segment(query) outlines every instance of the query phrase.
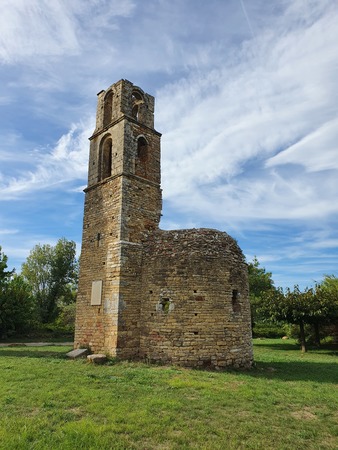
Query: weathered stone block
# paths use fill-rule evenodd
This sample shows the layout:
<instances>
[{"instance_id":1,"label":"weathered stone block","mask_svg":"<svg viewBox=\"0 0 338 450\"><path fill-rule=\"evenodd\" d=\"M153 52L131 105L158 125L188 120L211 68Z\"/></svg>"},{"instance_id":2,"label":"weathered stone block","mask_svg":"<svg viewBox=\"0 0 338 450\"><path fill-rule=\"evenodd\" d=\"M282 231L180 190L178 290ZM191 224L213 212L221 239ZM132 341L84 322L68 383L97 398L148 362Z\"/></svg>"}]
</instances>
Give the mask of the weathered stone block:
<instances>
[{"instance_id":1,"label":"weathered stone block","mask_svg":"<svg viewBox=\"0 0 338 450\"><path fill-rule=\"evenodd\" d=\"M92 363L97 364L104 364L106 361L107 363L107 356L104 354L92 354L87 356L87 360Z\"/></svg>"},{"instance_id":2,"label":"weathered stone block","mask_svg":"<svg viewBox=\"0 0 338 450\"><path fill-rule=\"evenodd\" d=\"M74 349L66 354L67 357L73 359L75 359L87 356L88 354L88 349Z\"/></svg>"}]
</instances>

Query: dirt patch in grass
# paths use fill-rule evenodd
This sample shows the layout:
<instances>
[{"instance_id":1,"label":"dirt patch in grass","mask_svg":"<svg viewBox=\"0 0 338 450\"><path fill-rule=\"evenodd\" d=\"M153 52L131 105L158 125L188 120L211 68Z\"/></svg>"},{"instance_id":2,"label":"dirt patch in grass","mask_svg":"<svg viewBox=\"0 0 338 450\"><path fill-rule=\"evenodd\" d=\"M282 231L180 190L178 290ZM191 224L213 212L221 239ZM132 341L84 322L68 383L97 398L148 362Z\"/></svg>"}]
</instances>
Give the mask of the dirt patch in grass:
<instances>
[{"instance_id":1,"label":"dirt patch in grass","mask_svg":"<svg viewBox=\"0 0 338 450\"><path fill-rule=\"evenodd\" d=\"M317 419L317 417L314 413L309 410L309 408L304 408L304 409L297 411L292 412L291 415L293 417L296 419L301 420L313 420Z\"/></svg>"}]
</instances>

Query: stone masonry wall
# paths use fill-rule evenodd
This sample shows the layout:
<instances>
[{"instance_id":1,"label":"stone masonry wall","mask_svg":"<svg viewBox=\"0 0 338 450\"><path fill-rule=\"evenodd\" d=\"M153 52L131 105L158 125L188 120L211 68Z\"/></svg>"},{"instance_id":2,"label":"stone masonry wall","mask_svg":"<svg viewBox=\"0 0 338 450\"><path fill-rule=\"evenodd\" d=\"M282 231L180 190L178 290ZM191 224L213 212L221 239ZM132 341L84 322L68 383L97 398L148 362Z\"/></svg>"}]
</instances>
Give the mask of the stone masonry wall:
<instances>
[{"instance_id":1,"label":"stone masonry wall","mask_svg":"<svg viewBox=\"0 0 338 450\"><path fill-rule=\"evenodd\" d=\"M237 367L250 367L253 359L251 340L250 311L248 296L247 269L242 253L235 241L225 233L208 229L157 231L148 236L144 243L142 274L142 291L140 356L151 361L158 361L186 366L193 366L223 368L228 366Z\"/></svg>"},{"instance_id":2,"label":"stone masonry wall","mask_svg":"<svg viewBox=\"0 0 338 450\"><path fill-rule=\"evenodd\" d=\"M119 212L121 200L121 178L117 177L86 193L81 256L80 261L80 279L77 304L75 344L91 348L96 351L116 347L118 315L120 268L120 251L117 243L119 238L121 225ZM103 280L102 304L97 306L91 305L91 295L92 283L96 280Z\"/></svg>"},{"instance_id":3,"label":"stone masonry wall","mask_svg":"<svg viewBox=\"0 0 338 450\"><path fill-rule=\"evenodd\" d=\"M93 352L102 351L113 356L125 358L137 357L139 353L139 337L142 245L140 243L144 231L158 228L161 212L160 167L160 134L153 129L154 98L124 79L98 94L97 120L96 128L90 142L88 185L86 191L79 284L77 303L75 347L88 346ZM111 143L111 164L109 176L102 179L102 147L108 138ZM92 285L97 281L102 282L102 300L100 305L91 305L91 295ZM137 119L131 115L134 101L138 102L138 115ZM138 153L139 138L144 140L142 159ZM135 172L137 164L144 169L139 177Z\"/></svg>"}]
</instances>

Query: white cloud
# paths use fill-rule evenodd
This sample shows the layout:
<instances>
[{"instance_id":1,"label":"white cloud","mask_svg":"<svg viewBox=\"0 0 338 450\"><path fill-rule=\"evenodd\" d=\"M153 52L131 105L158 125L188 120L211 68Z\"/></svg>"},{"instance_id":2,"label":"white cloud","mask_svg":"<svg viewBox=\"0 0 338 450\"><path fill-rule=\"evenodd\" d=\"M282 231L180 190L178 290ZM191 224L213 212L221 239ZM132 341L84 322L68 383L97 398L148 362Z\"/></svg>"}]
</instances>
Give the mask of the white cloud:
<instances>
[{"instance_id":1,"label":"white cloud","mask_svg":"<svg viewBox=\"0 0 338 450\"><path fill-rule=\"evenodd\" d=\"M23 172L16 176L6 177L0 173L0 188L2 193L1 200L11 200L29 195L36 191L49 190L52 186L65 184L77 180L85 179L87 172L88 148L88 137L94 121L93 117L83 122L72 125L70 130L60 138L52 150L44 148L36 152L35 156L36 166L27 172Z\"/></svg>"},{"instance_id":2,"label":"white cloud","mask_svg":"<svg viewBox=\"0 0 338 450\"><path fill-rule=\"evenodd\" d=\"M80 53L82 46L86 44L87 39L83 40L89 32L102 31L117 28L113 17L128 16L134 8L134 4L129 0L90 0L85 2L78 0L69 1L65 0L56 0L52 1L46 0L3 0L0 22L1 33L0 38L0 59L3 63L28 62L31 57L40 56L51 58L66 55L75 55Z\"/></svg>"},{"instance_id":3,"label":"white cloud","mask_svg":"<svg viewBox=\"0 0 338 450\"><path fill-rule=\"evenodd\" d=\"M78 51L78 42L74 30L71 18L64 2L56 1L52 2L37 0L32 0L28 2L24 0L7 0L2 7L2 12L0 22L1 31L0 50L0 57L3 62L7 63L11 63L26 59L36 55L59 55L65 52L69 52L73 53Z\"/></svg>"},{"instance_id":4,"label":"white cloud","mask_svg":"<svg viewBox=\"0 0 338 450\"><path fill-rule=\"evenodd\" d=\"M204 211L223 220L227 217L298 219L325 216L337 212L337 161L337 131L336 106L338 99L335 86L338 75L336 44L338 37L338 11L327 3L313 5L301 1L293 2L289 9L269 27L261 31L258 37L245 43L240 54L227 61L221 68L195 74L159 90L157 97L157 128L163 132L163 174L164 196L173 206L192 214L200 214ZM289 171L280 170L276 167L287 162L301 164L307 170ZM331 174L321 172L331 168ZM302 21L298 20L301 9Z\"/></svg>"},{"instance_id":5,"label":"white cloud","mask_svg":"<svg viewBox=\"0 0 338 450\"><path fill-rule=\"evenodd\" d=\"M0 235L1 237L5 235L10 235L19 233L19 230L15 229L1 229L0 227Z\"/></svg>"},{"instance_id":6,"label":"white cloud","mask_svg":"<svg viewBox=\"0 0 338 450\"><path fill-rule=\"evenodd\" d=\"M314 172L338 169L338 117L321 126L316 130L306 136L298 142L266 161L267 168L285 164L298 164L305 167L307 171Z\"/></svg>"}]
</instances>

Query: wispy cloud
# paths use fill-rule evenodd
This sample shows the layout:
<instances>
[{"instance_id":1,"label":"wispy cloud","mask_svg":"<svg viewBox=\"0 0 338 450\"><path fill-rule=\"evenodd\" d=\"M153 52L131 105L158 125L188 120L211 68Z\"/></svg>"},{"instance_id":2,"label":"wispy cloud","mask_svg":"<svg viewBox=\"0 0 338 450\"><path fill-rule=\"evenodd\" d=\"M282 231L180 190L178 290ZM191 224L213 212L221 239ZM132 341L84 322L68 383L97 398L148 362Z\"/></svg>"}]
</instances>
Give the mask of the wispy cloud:
<instances>
[{"instance_id":1,"label":"wispy cloud","mask_svg":"<svg viewBox=\"0 0 338 450\"><path fill-rule=\"evenodd\" d=\"M63 2L51 2L35 0L28 2L21 0L10 0L3 5L0 23L1 28L0 53L1 60L6 63L13 63L30 58L37 55L46 55L51 56L60 55L66 52L76 53L79 48L78 42L72 22L72 18Z\"/></svg>"},{"instance_id":2,"label":"wispy cloud","mask_svg":"<svg viewBox=\"0 0 338 450\"><path fill-rule=\"evenodd\" d=\"M310 133L296 143L279 153L275 156L267 160L266 167L272 167L287 164L297 164L304 167L309 172L318 172L326 170L338 170L338 119L336 118L324 124L314 131Z\"/></svg>"},{"instance_id":3,"label":"wispy cloud","mask_svg":"<svg viewBox=\"0 0 338 450\"><path fill-rule=\"evenodd\" d=\"M34 167L27 172L21 171L17 176L5 177L0 171L0 188L2 193L1 200L11 200L24 197L40 190L49 190L57 185L64 185L63 189L67 189L67 183L79 180L85 180L87 171L88 145L88 138L90 127L93 123L93 117L85 122L73 124L68 132L59 139L55 146L51 149L45 148L40 149L34 154L36 163Z\"/></svg>"},{"instance_id":4,"label":"wispy cloud","mask_svg":"<svg viewBox=\"0 0 338 450\"><path fill-rule=\"evenodd\" d=\"M294 4L270 27L262 31L258 38L245 43L240 56L227 61L223 67L208 73L194 74L170 86L166 86L158 92L158 128L163 131L163 173L165 198L174 205L187 209L188 213L207 211L221 217L273 218L296 219L324 216L337 212L336 198L338 187L337 177L338 131L335 115L337 99L335 80L338 76L336 50L338 10L317 7L313 10L304 2L296 8ZM285 171L276 167L288 163L301 165L301 169ZM305 19L297 22L295 15L300 7ZM311 172L317 172L315 183ZM322 172L331 169L331 174Z\"/></svg>"},{"instance_id":5,"label":"wispy cloud","mask_svg":"<svg viewBox=\"0 0 338 450\"><path fill-rule=\"evenodd\" d=\"M0 236L2 237L6 235L11 235L19 233L19 230L13 229L1 229L0 227Z\"/></svg>"},{"instance_id":6,"label":"wispy cloud","mask_svg":"<svg viewBox=\"0 0 338 450\"><path fill-rule=\"evenodd\" d=\"M51 2L47 0L4 0L0 21L1 34L0 39L0 61L9 64L20 62L28 62L31 57L41 56L51 58L66 55L76 55L83 51L83 46L87 42L86 31L90 34L103 32L103 30L114 29L118 26L113 19L120 16L124 17L129 15L135 6L131 0L110 0L90 0L86 2L75 0L71 2L64 0L58 0Z\"/></svg>"}]
</instances>

